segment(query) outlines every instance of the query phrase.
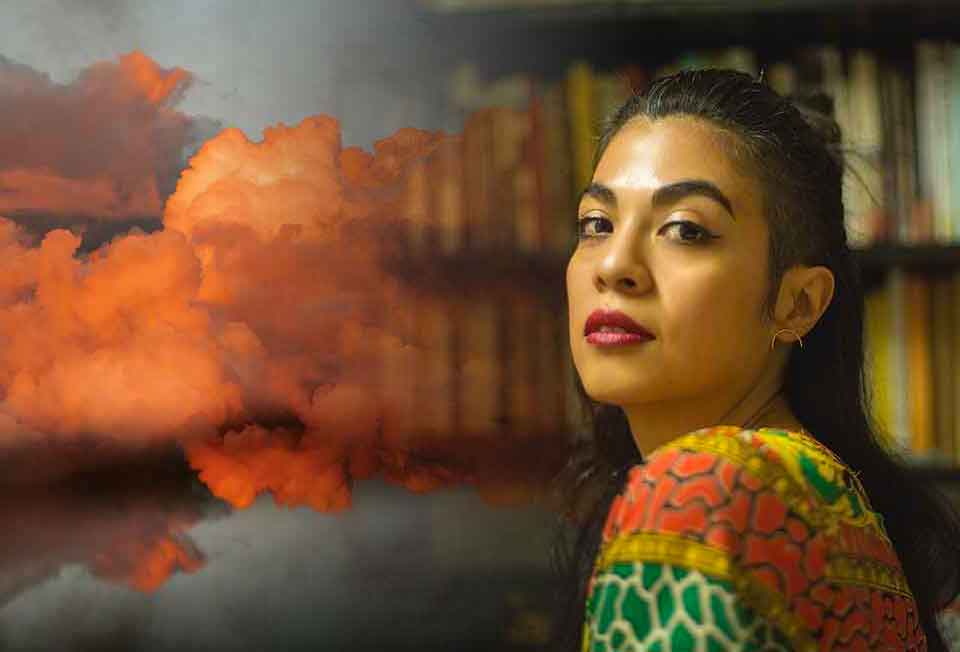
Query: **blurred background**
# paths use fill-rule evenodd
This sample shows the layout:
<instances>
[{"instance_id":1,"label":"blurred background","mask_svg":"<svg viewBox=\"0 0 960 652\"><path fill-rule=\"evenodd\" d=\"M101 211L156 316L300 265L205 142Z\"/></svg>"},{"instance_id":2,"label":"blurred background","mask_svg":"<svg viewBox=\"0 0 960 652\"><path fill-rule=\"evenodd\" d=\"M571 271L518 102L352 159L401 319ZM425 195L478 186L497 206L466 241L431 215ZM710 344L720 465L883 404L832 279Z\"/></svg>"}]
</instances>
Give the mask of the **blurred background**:
<instances>
[{"instance_id":1,"label":"blurred background","mask_svg":"<svg viewBox=\"0 0 960 652\"><path fill-rule=\"evenodd\" d=\"M540 649L547 637L557 583L549 552L566 508L549 489L582 425L568 350L562 269L575 241L575 197L585 185L600 121L651 78L686 67L723 66L761 74L781 93L821 89L831 94L853 158L845 193L848 227L869 287L866 336L875 414L890 447L903 452L955 498L960 472L960 193L960 4L943 1L826 0L728 1L421 0L149 2L142 0L0 2L0 339L0 515L0 650Z\"/></svg>"}]
</instances>

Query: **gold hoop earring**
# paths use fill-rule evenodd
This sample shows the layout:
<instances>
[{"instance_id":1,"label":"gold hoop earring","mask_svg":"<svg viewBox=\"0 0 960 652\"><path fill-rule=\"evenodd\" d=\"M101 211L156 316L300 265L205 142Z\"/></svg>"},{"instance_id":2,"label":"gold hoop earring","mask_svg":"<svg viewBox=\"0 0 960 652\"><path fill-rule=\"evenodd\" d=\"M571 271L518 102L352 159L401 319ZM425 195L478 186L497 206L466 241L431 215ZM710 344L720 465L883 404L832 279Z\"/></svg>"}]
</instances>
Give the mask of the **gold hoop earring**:
<instances>
[{"instance_id":1,"label":"gold hoop earring","mask_svg":"<svg viewBox=\"0 0 960 652\"><path fill-rule=\"evenodd\" d=\"M799 343L801 350L803 347L803 341L801 336L795 330L791 329L781 329L776 332L771 343L771 351L774 347L776 342L777 337L780 333L787 332L793 333Z\"/></svg>"}]
</instances>

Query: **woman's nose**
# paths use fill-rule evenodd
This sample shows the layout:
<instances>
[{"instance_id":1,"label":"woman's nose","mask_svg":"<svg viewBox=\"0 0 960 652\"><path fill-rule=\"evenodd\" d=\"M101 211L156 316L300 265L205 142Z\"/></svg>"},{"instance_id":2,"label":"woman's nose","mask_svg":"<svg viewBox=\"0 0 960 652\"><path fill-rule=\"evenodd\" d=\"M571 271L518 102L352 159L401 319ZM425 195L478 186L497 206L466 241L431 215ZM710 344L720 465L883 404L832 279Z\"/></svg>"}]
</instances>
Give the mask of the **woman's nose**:
<instances>
[{"instance_id":1,"label":"woman's nose","mask_svg":"<svg viewBox=\"0 0 960 652\"><path fill-rule=\"evenodd\" d=\"M609 249L598 263L595 275L595 284L598 290L607 289L614 289L618 291L635 294L646 292L651 286L651 275L635 244L626 238L616 239L609 243Z\"/></svg>"}]
</instances>

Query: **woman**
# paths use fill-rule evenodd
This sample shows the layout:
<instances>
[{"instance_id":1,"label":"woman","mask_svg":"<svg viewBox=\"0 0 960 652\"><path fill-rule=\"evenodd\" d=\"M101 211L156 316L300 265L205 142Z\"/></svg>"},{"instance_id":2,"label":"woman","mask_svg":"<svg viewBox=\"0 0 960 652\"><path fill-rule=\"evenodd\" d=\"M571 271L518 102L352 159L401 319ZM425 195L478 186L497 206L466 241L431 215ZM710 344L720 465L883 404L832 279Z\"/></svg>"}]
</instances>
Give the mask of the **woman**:
<instances>
[{"instance_id":1,"label":"woman","mask_svg":"<svg viewBox=\"0 0 960 652\"><path fill-rule=\"evenodd\" d=\"M863 392L863 298L844 230L838 127L829 116L783 98L761 82L730 70L685 71L656 81L616 112L600 141L593 178L578 204L579 241L567 267L571 347L581 393L587 401L594 436L586 456L573 463L579 497L596 496L568 563L578 592L554 633L567 649L609 650L945 650L935 614L957 595L960 527L950 506L877 445Z\"/></svg>"}]
</instances>

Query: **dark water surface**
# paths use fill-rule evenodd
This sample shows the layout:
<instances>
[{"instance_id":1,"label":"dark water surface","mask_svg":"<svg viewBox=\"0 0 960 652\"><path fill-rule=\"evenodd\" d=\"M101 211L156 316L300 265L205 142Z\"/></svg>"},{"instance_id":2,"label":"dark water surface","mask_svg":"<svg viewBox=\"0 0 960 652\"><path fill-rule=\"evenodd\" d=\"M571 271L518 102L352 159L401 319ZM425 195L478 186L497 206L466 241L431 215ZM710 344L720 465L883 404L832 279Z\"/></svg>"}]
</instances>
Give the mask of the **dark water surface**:
<instances>
[{"instance_id":1,"label":"dark water surface","mask_svg":"<svg viewBox=\"0 0 960 652\"><path fill-rule=\"evenodd\" d=\"M355 487L351 510L328 515L304 508L277 507L269 496L261 496L250 509L236 510L213 498L190 473L143 475L129 482L81 482L55 488L8 491L0 506L4 524L0 546L0 650L364 650L369 649L534 650L543 636L552 588L549 555L555 516L542 506L495 507L483 501L470 486L418 495L373 478ZM161 562L174 551L190 572L176 571L163 580L164 563L154 563L155 573L144 572L143 561L150 549Z\"/></svg>"}]
</instances>

